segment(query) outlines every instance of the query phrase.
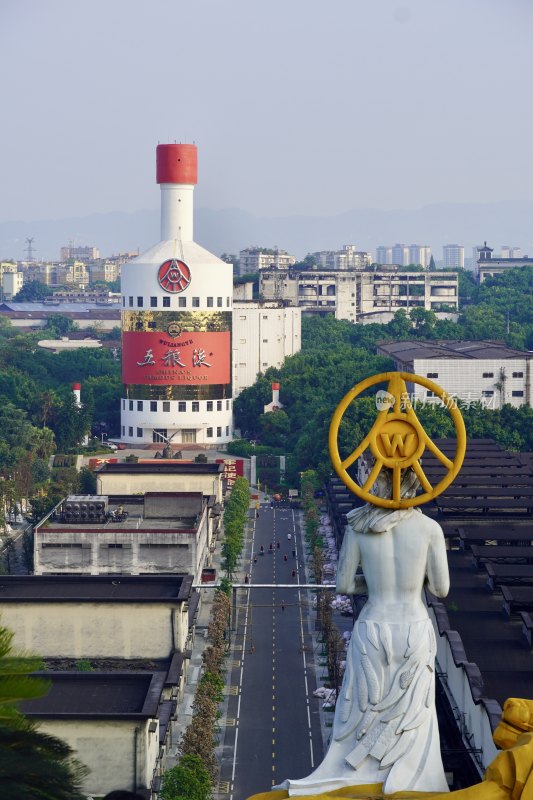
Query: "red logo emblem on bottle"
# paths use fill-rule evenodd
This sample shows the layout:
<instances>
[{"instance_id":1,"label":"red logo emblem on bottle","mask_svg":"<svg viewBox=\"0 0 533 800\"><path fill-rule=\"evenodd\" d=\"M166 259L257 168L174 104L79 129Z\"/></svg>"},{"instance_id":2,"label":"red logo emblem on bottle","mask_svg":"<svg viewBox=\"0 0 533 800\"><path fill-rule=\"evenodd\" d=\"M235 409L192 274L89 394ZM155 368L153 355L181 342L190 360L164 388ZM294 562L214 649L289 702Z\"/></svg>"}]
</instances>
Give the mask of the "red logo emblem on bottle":
<instances>
[{"instance_id":1,"label":"red logo emblem on bottle","mask_svg":"<svg viewBox=\"0 0 533 800\"><path fill-rule=\"evenodd\" d=\"M191 275L189 267L183 261L176 259L171 259L162 263L158 271L158 281L162 289L170 293L179 293L185 290L189 286L191 279Z\"/></svg>"}]
</instances>

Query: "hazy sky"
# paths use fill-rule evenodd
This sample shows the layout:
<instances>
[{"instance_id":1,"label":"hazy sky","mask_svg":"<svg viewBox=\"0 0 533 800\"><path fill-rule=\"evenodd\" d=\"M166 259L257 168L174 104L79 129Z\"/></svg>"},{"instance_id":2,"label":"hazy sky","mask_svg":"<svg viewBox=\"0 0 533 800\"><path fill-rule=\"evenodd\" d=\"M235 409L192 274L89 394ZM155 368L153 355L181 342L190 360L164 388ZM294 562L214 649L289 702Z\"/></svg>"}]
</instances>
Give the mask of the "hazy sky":
<instances>
[{"instance_id":1,"label":"hazy sky","mask_svg":"<svg viewBox=\"0 0 533 800\"><path fill-rule=\"evenodd\" d=\"M158 142L194 141L199 145L200 175L196 204L208 208L238 207L259 215L334 214L355 208L410 208L441 201L484 201L531 198L533 18L532 0L202 0L0 0L2 47L0 221L51 219L115 210L128 211L158 207L159 192L155 182L155 148Z\"/></svg>"}]
</instances>

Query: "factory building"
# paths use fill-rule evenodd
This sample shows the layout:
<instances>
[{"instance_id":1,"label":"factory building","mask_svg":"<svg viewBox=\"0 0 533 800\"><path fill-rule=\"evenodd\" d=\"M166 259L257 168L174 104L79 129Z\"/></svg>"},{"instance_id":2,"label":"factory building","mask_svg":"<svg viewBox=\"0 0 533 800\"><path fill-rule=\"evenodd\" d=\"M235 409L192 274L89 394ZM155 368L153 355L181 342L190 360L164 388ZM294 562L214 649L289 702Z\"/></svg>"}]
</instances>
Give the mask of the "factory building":
<instances>
[{"instance_id":1,"label":"factory building","mask_svg":"<svg viewBox=\"0 0 533 800\"><path fill-rule=\"evenodd\" d=\"M157 180L161 188L161 242L122 267L122 370L124 389L121 406L121 439L134 445L172 441L173 445L193 443L217 447L232 439L232 390L231 367L232 339L232 267L193 241L193 192L197 179L197 148L190 144L164 144L157 147Z\"/></svg>"}]
</instances>

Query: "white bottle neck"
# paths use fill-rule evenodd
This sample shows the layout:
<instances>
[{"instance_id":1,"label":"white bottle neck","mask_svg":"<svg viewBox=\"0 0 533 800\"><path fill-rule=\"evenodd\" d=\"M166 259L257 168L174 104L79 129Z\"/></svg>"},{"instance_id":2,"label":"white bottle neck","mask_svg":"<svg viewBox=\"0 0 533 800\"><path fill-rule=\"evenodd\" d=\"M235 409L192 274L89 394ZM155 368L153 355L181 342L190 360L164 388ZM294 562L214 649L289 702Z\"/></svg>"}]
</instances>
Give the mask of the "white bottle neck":
<instances>
[{"instance_id":1,"label":"white bottle neck","mask_svg":"<svg viewBox=\"0 0 533 800\"><path fill-rule=\"evenodd\" d=\"M160 184L161 192L161 241L172 240L193 241L193 200L194 184Z\"/></svg>"}]
</instances>

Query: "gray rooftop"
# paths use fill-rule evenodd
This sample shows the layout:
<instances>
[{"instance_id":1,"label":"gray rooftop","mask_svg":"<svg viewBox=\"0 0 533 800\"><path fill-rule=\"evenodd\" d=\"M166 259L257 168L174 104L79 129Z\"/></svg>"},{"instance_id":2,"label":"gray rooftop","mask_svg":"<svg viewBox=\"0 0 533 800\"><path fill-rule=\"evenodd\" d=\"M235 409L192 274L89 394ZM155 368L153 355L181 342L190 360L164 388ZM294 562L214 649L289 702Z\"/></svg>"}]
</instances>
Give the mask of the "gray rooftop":
<instances>
[{"instance_id":1,"label":"gray rooftop","mask_svg":"<svg viewBox=\"0 0 533 800\"><path fill-rule=\"evenodd\" d=\"M171 576L154 576L150 575L136 576L114 576L34 575L26 576L6 575L0 576L0 609L3 602L59 602L63 601L120 603L125 602L158 602L165 603L186 601L190 597L193 577L187 574L178 574Z\"/></svg>"},{"instance_id":2,"label":"gray rooftop","mask_svg":"<svg viewBox=\"0 0 533 800\"><path fill-rule=\"evenodd\" d=\"M98 468L98 473L123 474L211 474L216 475L224 472L224 465L221 463L209 463L176 461L169 459L141 459L136 463L131 463L124 461L115 463L105 462Z\"/></svg>"},{"instance_id":3,"label":"gray rooftop","mask_svg":"<svg viewBox=\"0 0 533 800\"><path fill-rule=\"evenodd\" d=\"M162 492L149 492L142 496L110 496L108 508L111 513L121 506L127 513L126 518L119 521L109 517L105 522L92 522L88 520L77 522L62 520L60 509L41 527L35 527L35 534L74 531L78 532L135 533L165 532L172 533L196 533L204 508L209 505L209 498L200 492L182 492L178 493Z\"/></svg>"},{"instance_id":4,"label":"gray rooftop","mask_svg":"<svg viewBox=\"0 0 533 800\"><path fill-rule=\"evenodd\" d=\"M32 312L36 314L46 313L47 314L53 314L69 312L76 312L89 313L106 310L101 303L91 302L68 302L55 304L38 302L3 302L0 308L2 311L25 312L25 313ZM121 310L118 304L114 304L108 309L116 312Z\"/></svg>"},{"instance_id":5,"label":"gray rooftop","mask_svg":"<svg viewBox=\"0 0 533 800\"><path fill-rule=\"evenodd\" d=\"M20 708L24 713L41 718L60 718L113 719L117 718L136 719L152 718L157 716L159 703L166 677L166 672L83 673L82 672L44 672L35 674L50 681L50 691L43 697L22 703Z\"/></svg>"},{"instance_id":6,"label":"gray rooftop","mask_svg":"<svg viewBox=\"0 0 533 800\"><path fill-rule=\"evenodd\" d=\"M411 362L415 359L430 359L435 358L458 359L489 359L493 360L531 357L531 353L511 348L500 342L492 341L452 340L440 341L409 340L405 341L383 342L378 345L378 352L393 358L406 362Z\"/></svg>"}]
</instances>

